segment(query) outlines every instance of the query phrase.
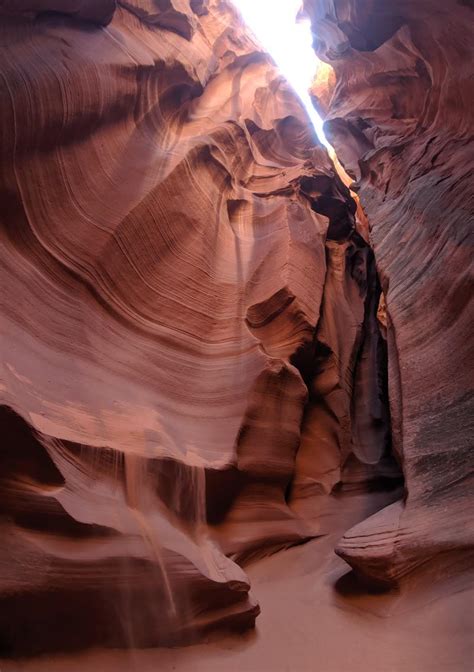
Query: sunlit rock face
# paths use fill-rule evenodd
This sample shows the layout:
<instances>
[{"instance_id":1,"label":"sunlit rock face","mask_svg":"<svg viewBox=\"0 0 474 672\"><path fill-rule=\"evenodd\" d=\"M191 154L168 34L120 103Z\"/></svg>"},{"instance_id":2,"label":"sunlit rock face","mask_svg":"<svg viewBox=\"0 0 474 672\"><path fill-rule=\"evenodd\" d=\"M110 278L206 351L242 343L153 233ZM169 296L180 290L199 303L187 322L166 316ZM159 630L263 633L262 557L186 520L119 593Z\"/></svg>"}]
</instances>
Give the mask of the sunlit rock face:
<instances>
[{"instance_id":1,"label":"sunlit rock face","mask_svg":"<svg viewBox=\"0 0 474 672\"><path fill-rule=\"evenodd\" d=\"M474 96L472 82L473 40L473 14L471 2L356 0L305 0L306 11L311 16L317 54L335 69L332 91L316 86L313 92L326 119L325 129L347 171L354 177L370 222L370 234L384 295L389 361L389 391L394 447L400 459L406 482L405 501L394 504L348 532L337 550L354 567L373 579L390 580L399 578L433 557L452 568L468 563L473 543L472 508L472 420L473 416L472 283L473 180L474 154L472 141Z\"/></svg>"},{"instance_id":2,"label":"sunlit rock face","mask_svg":"<svg viewBox=\"0 0 474 672\"><path fill-rule=\"evenodd\" d=\"M364 224L349 193L311 130L305 111L268 58L248 36L234 11L223 2L77 2L1 3L2 75L0 165L1 210L2 446L0 453L0 632L4 649L22 653L91 645L143 646L187 642L211 626L250 627L259 611L239 561L324 532L335 487L358 493L372 483L400 484L399 473L390 456L383 337L376 318L380 290Z\"/></svg>"}]
</instances>

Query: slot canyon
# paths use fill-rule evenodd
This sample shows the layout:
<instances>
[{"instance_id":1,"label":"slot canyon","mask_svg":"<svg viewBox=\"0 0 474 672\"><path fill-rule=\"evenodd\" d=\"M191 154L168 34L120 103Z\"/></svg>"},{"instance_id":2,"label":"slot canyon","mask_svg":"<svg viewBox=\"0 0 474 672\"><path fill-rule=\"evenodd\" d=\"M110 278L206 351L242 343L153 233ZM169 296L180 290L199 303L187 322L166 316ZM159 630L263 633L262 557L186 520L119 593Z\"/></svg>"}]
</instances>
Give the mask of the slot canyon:
<instances>
[{"instance_id":1,"label":"slot canyon","mask_svg":"<svg viewBox=\"0 0 474 672\"><path fill-rule=\"evenodd\" d=\"M474 3L465 0L303 0L298 19L310 22L315 53L321 63L309 91L335 155L320 142L301 100L229 0L0 0L0 345L0 671L9 672L471 672L474 664L473 311L474 147Z\"/></svg>"}]
</instances>

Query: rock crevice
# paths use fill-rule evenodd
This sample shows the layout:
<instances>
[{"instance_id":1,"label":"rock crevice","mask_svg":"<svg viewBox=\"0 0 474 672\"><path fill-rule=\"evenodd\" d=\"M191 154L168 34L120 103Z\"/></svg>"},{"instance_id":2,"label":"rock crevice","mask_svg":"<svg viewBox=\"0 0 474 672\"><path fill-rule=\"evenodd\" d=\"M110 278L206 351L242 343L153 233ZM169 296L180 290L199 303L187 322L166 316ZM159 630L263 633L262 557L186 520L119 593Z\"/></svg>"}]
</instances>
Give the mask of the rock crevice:
<instances>
[{"instance_id":1,"label":"rock crevice","mask_svg":"<svg viewBox=\"0 0 474 672\"><path fill-rule=\"evenodd\" d=\"M239 630L253 626L259 609L243 567L248 560L329 532L341 498L351 498L356 509L370 489L380 494L375 507L389 505L346 533L336 551L362 574L376 581L394 581L434 555L467 547L467 372L468 341L466 296L469 260L466 240L468 127L464 93L445 81L443 9L433 17L434 33L429 39L405 2L393 13L374 3L376 23L366 3L308 3L321 54L336 70L327 80L334 90L313 93L324 104L329 133L348 172L354 176L371 225L315 136L301 103L228 2L187 0L63 3L0 3L2 45L0 123L1 348L0 421L6 437L0 452L0 524L5 542L0 549L0 642L14 655L97 645L139 647L188 643L215 626ZM464 112L445 123L457 92ZM454 207L449 228L441 216L444 199ZM470 46L461 38L456 58Z\"/></svg>"},{"instance_id":2,"label":"rock crevice","mask_svg":"<svg viewBox=\"0 0 474 672\"><path fill-rule=\"evenodd\" d=\"M358 570L371 578L386 581L396 580L428 560L451 550L455 566L458 550L472 549L473 538L469 510L473 469L470 444L472 432L472 304L472 233L474 221L473 174L473 91L471 74L473 13L470 5L429 0L417 3L352 0L337 2L306 0L305 5L312 22L317 54L334 68L334 76L326 82L315 82L313 97L326 119L325 128L346 170L353 177L370 222L370 237L383 290L387 316L388 378L394 449L402 465L406 483L406 499L380 512L350 532L342 540L337 551Z\"/></svg>"}]
</instances>

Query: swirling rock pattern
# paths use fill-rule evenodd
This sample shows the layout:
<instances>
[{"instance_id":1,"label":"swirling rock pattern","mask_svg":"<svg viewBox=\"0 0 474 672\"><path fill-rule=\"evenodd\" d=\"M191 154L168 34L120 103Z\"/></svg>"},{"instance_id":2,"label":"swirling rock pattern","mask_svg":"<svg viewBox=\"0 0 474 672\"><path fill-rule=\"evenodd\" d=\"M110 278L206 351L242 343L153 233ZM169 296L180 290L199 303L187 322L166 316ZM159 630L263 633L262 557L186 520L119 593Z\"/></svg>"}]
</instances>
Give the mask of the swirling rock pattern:
<instances>
[{"instance_id":1,"label":"swirling rock pattern","mask_svg":"<svg viewBox=\"0 0 474 672\"><path fill-rule=\"evenodd\" d=\"M305 0L306 10L311 18L317 54L335 69L330 90L314 88L313 95L326 118L325 128L346 170L353 176L371 225L370 235L383 290L382 314L386 316L389 368L389 390L394 448L399 456L405 477L406 495L403 502L396 502L345 534L338 547L339 554L366 576L383 581L396 580L431 558L444 559L451 552L455 564L472 553L474 539L472 517L473 352L472 347L472 235L474 220L473 168L473 14L470 2L354 0Z\"/></svg>"},{"instance_id":2,"label":"swirling rock pattern","mask_svg":"<svg viewBox=\"0 0 474 672\"><path fill-rule=\"evenodd\" d=\"M93 644L143 646L188 641L211 626L251 627L258 612L245 572L235 563L326 531L321 516L336 486L358 491L371 481L399 482L399 474L390 453L384 370L385 346L376 317L380 291L361 213L313 134L305 112L270 60L245 32L238 16L225 2L151 1L32 3L1 3L0 41L2 45L0 127L2 415L5 444L1 451L0 633L4 647L25 653Z\"/></svg>"}]
</instances>

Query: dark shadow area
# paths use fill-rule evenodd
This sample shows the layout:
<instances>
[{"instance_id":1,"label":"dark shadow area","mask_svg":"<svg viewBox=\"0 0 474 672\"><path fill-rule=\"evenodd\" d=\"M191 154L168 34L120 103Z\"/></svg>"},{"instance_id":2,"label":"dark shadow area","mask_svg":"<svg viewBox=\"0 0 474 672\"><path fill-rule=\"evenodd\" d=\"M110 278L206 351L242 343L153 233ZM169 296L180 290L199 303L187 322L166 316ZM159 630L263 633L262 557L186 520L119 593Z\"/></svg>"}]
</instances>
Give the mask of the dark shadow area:
<instances>
[{"instance_id":1,"label":"dark shadow area","mask_svg":"<svg viewBox=\"0 0 474 672\"><path fill-rule=\"evenodd\" d=\"M358 574L352 569L338 579L334 585L334 589L341 597L348 598L357 596L372 595L385 595L389 593L395 594L397 590L393 585L389 584L369 582L365 578Z\"/></svg>"}]
</instances>

